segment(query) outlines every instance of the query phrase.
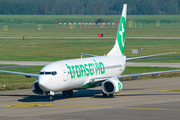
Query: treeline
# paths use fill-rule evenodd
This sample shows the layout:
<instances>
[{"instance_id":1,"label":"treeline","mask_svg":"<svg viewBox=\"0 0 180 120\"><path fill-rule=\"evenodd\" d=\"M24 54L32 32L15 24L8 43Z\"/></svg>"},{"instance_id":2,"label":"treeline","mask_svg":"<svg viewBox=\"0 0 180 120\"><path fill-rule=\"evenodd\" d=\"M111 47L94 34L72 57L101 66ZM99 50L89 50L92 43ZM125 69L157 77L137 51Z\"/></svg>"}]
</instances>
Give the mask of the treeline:
<instances>
[{"instance_id":1,"label":"treeline","mask_svg":"<svg viewBox=\"0 0 180 120\"><path fill-rule=\"evenodd\" d=\"M128 4L128 12L127 10L128 15L176 15L180 14L180 0L0 0L0 14L3 15L65 15L69 14L76 15L114 15L121 14L122 7L124 3Z\"/></svg>"}]
</instances>

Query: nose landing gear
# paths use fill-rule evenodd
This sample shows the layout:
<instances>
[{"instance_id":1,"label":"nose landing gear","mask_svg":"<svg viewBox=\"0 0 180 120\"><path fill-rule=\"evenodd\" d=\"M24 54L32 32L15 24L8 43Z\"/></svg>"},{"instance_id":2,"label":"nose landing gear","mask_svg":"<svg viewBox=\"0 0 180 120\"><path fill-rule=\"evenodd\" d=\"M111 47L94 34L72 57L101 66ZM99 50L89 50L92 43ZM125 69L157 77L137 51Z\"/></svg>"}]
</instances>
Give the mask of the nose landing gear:
<instances>
[{"instance_id":1,"label":"nose landing gear","mask_svg":"<svg viewBox=\"0 0 180 120\"><path fill-rule=\"evenodd\" d=\"M50 96L49 98L49 102L53 101L51 102L53 102L54 100L54 96Z\"/></svg>"},{"instance_id":2,"label":"nose landing gear","mask_svg":"<svg viewBox=\"0 0 180 120\"><path fill-rule=\"evenodd\" d=\"M54 92L53 91L49 91L51 92L48 94L50 94L49 98L49 102L53 101L52 102L55 100L54 99Z\"/></svg>"}]
</instances>

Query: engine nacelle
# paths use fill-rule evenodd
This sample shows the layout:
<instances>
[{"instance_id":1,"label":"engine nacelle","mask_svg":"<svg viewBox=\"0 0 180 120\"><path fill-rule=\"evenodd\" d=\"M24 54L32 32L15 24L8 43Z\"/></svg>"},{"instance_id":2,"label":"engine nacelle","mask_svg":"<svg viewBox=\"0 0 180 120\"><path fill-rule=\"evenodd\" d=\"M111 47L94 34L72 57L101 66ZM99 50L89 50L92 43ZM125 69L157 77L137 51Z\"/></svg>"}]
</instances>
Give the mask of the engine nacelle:
<instances>
[{"instance_id":1,"label":"engine nacelle","mask_svg":"<svg viewBox=\"0 0 180 120\"><path fill-rule=\"evenodd\" d=\"M44 94L44 91L40 88L38 84L38 80L34 82L32 86L32 89L33 93L38 94Z\"/></svg>"},{"instance_id":2,"label":"engine nacelle","mask_svg":"<svg viewBox=\"0 0 180 120\"><path fill-rule=\"evenodd\" d=\"M102 83L102 91L106 94L113 94L117 93L121 91L123 87L122 83L117 79L119 78L112 78L103 82Z\"/></svg>"}]
</instances>

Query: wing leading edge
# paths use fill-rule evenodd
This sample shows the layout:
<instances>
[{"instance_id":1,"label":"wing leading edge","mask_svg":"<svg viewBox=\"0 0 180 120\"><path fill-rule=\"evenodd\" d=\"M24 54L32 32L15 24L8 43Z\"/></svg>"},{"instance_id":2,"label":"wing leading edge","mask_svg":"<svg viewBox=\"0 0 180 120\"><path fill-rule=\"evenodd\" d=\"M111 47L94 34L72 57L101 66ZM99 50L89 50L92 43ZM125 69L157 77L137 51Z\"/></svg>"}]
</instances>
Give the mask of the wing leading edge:
<instances>
[{"instance_id":1,"label":"wing leading edge","mask_svg":"<svg viewBox=\"0 0 180 120\"><path fill-rule=\"evenodd\" d=\"M172 70L164 71L150 72L144 73L130 74L117 76L118 78L122 78L135 77L139 76L152 75L155 77L159 75L157 74L165 73L176 72L180 72L180 69L176 70Z\"/></svg>"},{"instance_id":2,"label":"wing leading edge","mask_svg":"<svg viewBox=\"0 0 180 120\"><path fill-rule=\"evenodd\" d=\"M99 55L96 55L88 54L84 53L79 53L82 55L90 56L91 57L95 57Z\"/></svg>"},{"instance_id":3,"label":"wing leading edge","mask_svg":"<svg viewBox=\"0 0 180 120\"><path fill-rule=\"evenodd\" d=\"M155 77L156 77L160 74L165 73L176 72L180 72L180 69L176 69L178 70L172 70L164 71L150 72L144 73L130 74L117 76L103 77L90 79L89 83L92 84L97 84L102 82L111 78L116 77L119 79L131 77L134 79L136 79L140 76L151 75Z\"/></svg>"},{"instance_id":4,"label":"wing leading edge","mask_svg":"<svg viewBox=\"0 0 180 120\"><path fill-rule=\"evenodd\" d=\"M145 56L139 57L127 58L126 61L128 61L140 59L152 57L164 55L173 54L177 52L173 52L169 53L157 54Z\"/></svg>"},{"instance_id":5,"label":"wing leading edge","mask_svg":"<svg viewBox=\"0 0 180 120\"><path fill-rule=\"evenodd\" d=\"M173 54L177 52L171 52L169 53L157 54L145 56L138 57L126 58L126 61L136 60L146 58L158 56L164 55ZM87 54L85 53L81 53L79 54L84 55L92 57L97 57L98 55Z\"/></svg>"},{"instance_id":6,"label":"wing leading edge","mask_svg":"<svg viewBox=\"0 0 180 120\"><path fill-rule=\"evenodd\" d=\"M0 70L0 72L4 73L15 74L19 75L23 75L29 78L30 77L38 77L40 75L36 74L26 73L18 72L8 71Z\"/></svg>"}]
</instances>

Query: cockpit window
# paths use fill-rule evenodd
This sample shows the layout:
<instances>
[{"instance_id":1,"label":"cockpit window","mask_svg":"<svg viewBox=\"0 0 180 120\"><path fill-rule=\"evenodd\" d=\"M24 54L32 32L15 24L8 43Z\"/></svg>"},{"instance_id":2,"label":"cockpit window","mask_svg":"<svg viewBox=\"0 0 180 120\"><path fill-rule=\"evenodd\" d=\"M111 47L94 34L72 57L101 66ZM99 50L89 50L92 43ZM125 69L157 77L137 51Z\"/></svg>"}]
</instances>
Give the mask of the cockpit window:
<instances>
[{"instance_id":1,"label":"cockpit window","mask_svg":"<svg viewBox=\"0 0 180 120\"><path fill-rule=\"evenodd\" d=\"M52 73L50 72L45 72L45 75L50 75Z\"/></svg>"},{"instance_id":2,"label":"cockpit window","mask_svg":"<svg viewBox=\"0 0 180 120\"><path fill-rule=\"evenodd\" d=\"M53 70L52 75L56 75L57 73L58 72L54 71Z\"/></svg>"},{"instance_id":3,"label":"cockpit window","mask_svg":"<svg viewBox=\"0 0 180 120\"><path fill-rule=\"evenodd\" d=\"M58 73L55 71L51 72L40 72L39 75L45 75L43 74L48 75L54 75L54 76Z\"/></svg>"},{"instance_id":4,"label":"cockpit window","mask_svg":"<svg viewBox=\"0 0 180 120\"><path fill-rule=\"evenodd\" d=\"M38 73L41 75L42 75L45 73L43 72Z\"/></svg>"}]
</instances>

